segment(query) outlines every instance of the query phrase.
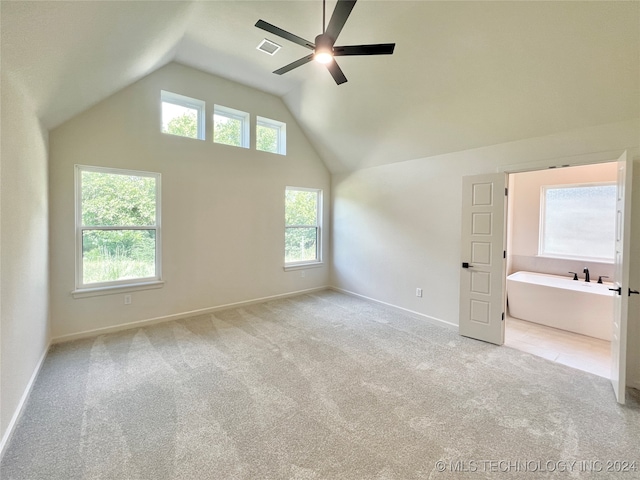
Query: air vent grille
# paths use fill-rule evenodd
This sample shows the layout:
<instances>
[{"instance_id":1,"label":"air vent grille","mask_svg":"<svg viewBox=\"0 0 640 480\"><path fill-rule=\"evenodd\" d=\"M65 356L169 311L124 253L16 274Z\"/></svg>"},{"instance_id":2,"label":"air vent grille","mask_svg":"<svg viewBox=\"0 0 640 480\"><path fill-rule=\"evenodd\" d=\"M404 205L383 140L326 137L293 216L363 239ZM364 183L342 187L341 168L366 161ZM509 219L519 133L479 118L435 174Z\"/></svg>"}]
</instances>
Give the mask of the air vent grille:
<instances>
[{"instance_id":1,"label":"air vent grille","mask_svg":"<svg viewBox=\"0 0 640 480\"><path fill-rule=\"evenodd\" d=\"M269 40L265 39L257 46L257 49L261 51L270 55L274 55L281 47L281 46Z\"/></svg>"}]
</instances>

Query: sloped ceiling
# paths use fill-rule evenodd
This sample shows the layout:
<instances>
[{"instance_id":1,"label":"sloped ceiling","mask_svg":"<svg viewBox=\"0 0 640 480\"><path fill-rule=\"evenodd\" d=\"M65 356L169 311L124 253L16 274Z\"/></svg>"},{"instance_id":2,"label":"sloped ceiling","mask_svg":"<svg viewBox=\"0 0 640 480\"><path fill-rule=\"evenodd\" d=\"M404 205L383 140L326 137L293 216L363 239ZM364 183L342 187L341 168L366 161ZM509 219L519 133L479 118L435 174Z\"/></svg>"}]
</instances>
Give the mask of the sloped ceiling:
<instances>
[{"instance_id":1,"label":"sloped ceiling","mask_svg":"<svg viewBox=\"0 0 640 480\"><path fill-rule=\"evenodd\" d=\"M270 72L309 53L304 49L253 27L259 18L313 41L322 26L321 1L207 1L195 2L149 1L1 1L2 76L16 83L29 95L45 128L52 128L172 60L281 96L333 172L346 171L640 117L640 2L448 2L359 0L339 39L338 44L397 43L394 56L339 58L339 62L349 81L337 87L322 65L311 63L280 77ZM265 36L284 47L273 58L255 49ZM327 1L328 16L336 2Z\"/></svg>"}]
</instances>

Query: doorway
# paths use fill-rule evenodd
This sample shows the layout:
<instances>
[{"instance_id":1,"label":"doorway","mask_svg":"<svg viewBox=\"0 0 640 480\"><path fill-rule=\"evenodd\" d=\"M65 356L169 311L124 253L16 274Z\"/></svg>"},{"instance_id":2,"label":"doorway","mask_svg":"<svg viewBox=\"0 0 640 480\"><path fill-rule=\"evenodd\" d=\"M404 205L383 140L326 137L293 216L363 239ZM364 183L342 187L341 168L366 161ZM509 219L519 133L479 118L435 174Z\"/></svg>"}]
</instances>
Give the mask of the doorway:
<instances>
[{"instance_id":1,"label":"doorway","mask_svg":"<svg viewBox=\"0 0 640 480\"><path fill-rule=\"evenodd\" d=\"M463 177L461 249L462 263L460 279L460 308L459 331L461 335L500 345L504 345L505 319L507 309L506 296L507 249L506 240L507 175L521 172L570 167L570 163L582 165L609 162L611 152L603 152L567 162L558 163L555 167L548 161L529 166L521 165L499 168L497 173ZM615 233L612 288L606 288L613 291L613 318L611 338L611 372L610 379L616 399L621 404L625 404L627 336L629 297L640 292L629 285L630 273L630 249L631 203L633 163L632 158L625 149L615 162L617 170L616 187ZM568 282L574 285L581 285L577 279ZM585 280L583 287L593 285Z\"/></svg>"},{"instance_id":2,"label":"doorway","mask_svg":"<svg viewBox=\"0 0 640 480\"><path fill-rule=\"evenodd\" d=\"M615 162L513 173L508 176L507 252L507 302L511 285L513 291L511 308L507 307L505 318L505 345L523 351L578 369L609 378L611 369L611 336L613 316L613 298L607 287L612 286L615 240L616 186L617 166ZM559 295L555 289L557 281L557 288L574 288L578 292ZM549 287L536 285L549 279ZM527 276L515 272L530 272L537 275Z\"/></svg>"}]
</instances>

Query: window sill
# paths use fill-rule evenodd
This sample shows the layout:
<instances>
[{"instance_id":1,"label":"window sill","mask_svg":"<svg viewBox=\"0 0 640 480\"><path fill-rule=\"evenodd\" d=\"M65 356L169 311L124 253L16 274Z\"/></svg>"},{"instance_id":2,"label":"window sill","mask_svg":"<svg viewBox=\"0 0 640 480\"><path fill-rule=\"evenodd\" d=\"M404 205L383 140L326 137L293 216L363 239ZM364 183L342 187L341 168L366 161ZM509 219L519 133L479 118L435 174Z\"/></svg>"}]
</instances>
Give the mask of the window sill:
<instances>
[{"instance_id":1,"label":"window sill","mask_svg":"<svg viewBox=\"0 0 640 480\"><path fill-rule=\"evenodd\" d=\"M592 258L573 256L568 256L545 254L539 254L534 257L545 259L560 260L575 261L596 263L613 265L614 261L611 259L596 258Z\"/></svg>"},{"instance_id":2,"label":"window sill","mask_svg":"<svg viewBox=\"0 0 640 480\"><path fill-rule=\"evenodd\" d=\"M115 294L146 290L161 288L164 286L165 281L154 281L135 284L128 284L103 287L89 288L77 289L71 292L72 298L85 298L97 296L111 295Z\"/></svg>"},{"instance_id":3,"label":"window sill","mask_svg":"<svg viewBox=\"0 0 640 480\"><path fill-rule=\"evenodd\" d=\"M311 268L321 267L324 266L324 263L315 261L315 262L304 263L300 263L288 265L283 266L284 271L291 271L304 269Z\"/></svg>"},{"instance_id":4,"label":"window sill","mask_svg":"<svg viewBox=\"0 0 640 480\"><path fill-rule=\"evenodd\" d=\"M286 153L277 152L273 152L265 150L256 149L257 151L269 154L284 156L286 156Z\"/></svg>"}]
</instances>

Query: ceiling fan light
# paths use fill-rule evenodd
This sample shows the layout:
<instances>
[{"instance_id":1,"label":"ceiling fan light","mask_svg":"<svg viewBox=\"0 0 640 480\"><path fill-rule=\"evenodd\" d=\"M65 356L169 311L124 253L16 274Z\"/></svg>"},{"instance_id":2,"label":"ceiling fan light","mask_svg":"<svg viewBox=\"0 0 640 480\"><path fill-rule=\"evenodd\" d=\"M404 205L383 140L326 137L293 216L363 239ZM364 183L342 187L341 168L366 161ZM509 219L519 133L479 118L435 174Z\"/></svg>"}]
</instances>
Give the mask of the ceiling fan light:
<instances>
[{"instance_id":1,"label":"ceiling fan light","mask_svg":"<svg viewBox=\"0 0 640 480\"><path fill-rule=\"evenodd\" d=\"M332 54L326 51L319 51L321 52L316 52L314 55L314 60L319 63L323 64L327 64L331 62L333 58Z\"/></svg>"}]
</instances>

